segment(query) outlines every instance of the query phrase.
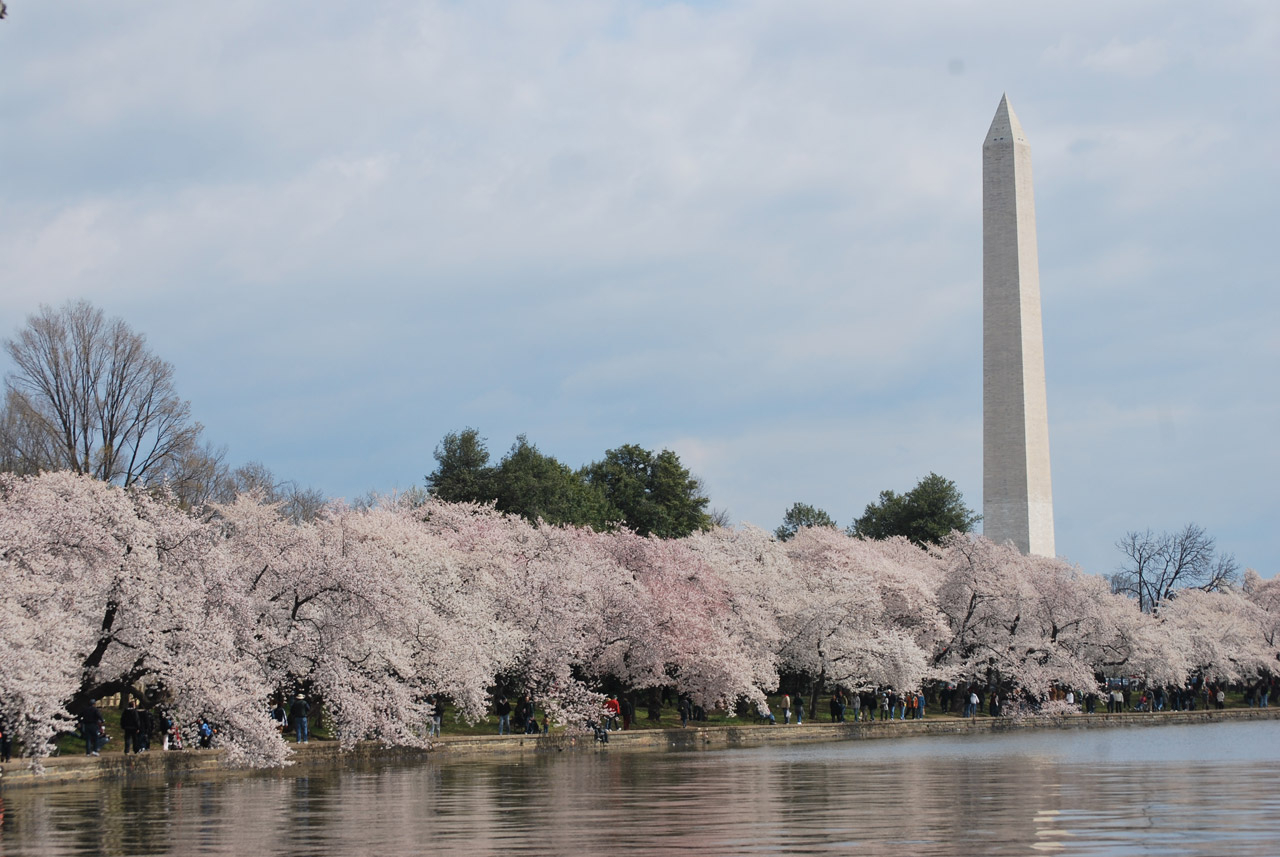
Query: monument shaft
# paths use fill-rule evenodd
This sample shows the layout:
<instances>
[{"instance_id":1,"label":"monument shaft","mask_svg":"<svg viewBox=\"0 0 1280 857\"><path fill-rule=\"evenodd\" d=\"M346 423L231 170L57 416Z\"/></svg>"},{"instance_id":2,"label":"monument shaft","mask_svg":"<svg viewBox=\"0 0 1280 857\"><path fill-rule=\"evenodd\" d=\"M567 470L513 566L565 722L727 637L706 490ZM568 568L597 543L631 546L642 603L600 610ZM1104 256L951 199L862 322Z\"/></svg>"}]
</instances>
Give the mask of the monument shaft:
<instances>
[{"instance_id":1,"label":"monument shaft","mask_svg":"<svg viewBox=\"0 0 1280 857\"><path fill-rule=\"evenodd\" d=\"M1030 147L1006 96L1001 101L983 146L983 350L984 483L983 534L997 543L1012 541L1024 554L1055 556L1045 373Z\"/></svg>"}]
</instances>

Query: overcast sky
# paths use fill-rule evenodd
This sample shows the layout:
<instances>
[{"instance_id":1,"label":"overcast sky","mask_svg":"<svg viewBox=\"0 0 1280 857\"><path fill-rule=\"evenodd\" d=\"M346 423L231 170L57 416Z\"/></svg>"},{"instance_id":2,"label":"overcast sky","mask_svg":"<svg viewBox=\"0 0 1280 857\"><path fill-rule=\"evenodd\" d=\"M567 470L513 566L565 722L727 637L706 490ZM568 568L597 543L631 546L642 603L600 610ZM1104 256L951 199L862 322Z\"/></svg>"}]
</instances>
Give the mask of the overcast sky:
<instances>
[{"instance_id":1,"label":"overcast sky","mask_svg":"<svg viewBox=\"0 0 1280 857\"><path fill-rule=\"evenodd\" d=\"M1007 92L1033 147L1058 553L1092 572L1110 573L1122 559L1113 544L1128 530L1201 524L1244 564L1272 577L1279 570L1280 317L1276 253L1280 240L1280 3L1258 2L692 2L510 2L11 0L0 35L0 333L8 338L40 304L84 298L131 323L176 370L177 387L233 464L258 459L280 475L346 498L419 486L444 433L474 425L498 458L519 433L573 467L627 442L676 451L735 522L774 528L793 501L811 502L846 525L885 488L906 491L931 470L955 480L970 505L981 510L981 145L1002 93Z\"/></svg>"}]
</instances>

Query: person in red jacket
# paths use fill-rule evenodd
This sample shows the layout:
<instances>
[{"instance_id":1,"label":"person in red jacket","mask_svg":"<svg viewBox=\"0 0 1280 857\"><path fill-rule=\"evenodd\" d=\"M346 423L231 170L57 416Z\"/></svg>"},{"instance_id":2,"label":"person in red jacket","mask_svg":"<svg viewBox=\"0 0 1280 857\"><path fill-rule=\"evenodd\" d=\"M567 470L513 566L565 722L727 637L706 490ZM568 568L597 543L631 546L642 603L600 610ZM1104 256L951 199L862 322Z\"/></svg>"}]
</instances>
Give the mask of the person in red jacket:
<instances>
[{"instance_id":1,"label":"person in red jacket","mask_svg":"<svg viewBox=\"0 0 1280 857\"><path fill-rule=\"evenodd\" d=\"M618 730L618 719L621 709L620 704L616 695L612 693L604 705L606 713L606 719L605 728L614 731Z\"/></svg>"}]
</instances>

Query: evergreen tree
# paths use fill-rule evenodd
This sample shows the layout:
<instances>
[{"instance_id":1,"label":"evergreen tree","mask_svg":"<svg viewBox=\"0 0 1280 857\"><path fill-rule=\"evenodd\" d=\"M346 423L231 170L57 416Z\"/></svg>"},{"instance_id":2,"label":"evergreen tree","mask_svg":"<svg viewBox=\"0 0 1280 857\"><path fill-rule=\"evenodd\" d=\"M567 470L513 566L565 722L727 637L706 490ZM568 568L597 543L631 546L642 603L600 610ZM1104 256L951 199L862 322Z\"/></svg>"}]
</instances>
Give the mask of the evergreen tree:
<instances>
[{"instance_id":1,"label":"evergreen tree","mask_svg":"<svg viewBox=\"0 0 1280 857\"><path fill-rule=\"evenodd\" d=\"M804 527L815 527L819 526L834 528L838 525L826 511L805 503L797 502L785 513L782 524L775 530L775 534L779 541L787 541L796 535L798 530Z\"/></svg>"},{"instance_id":2,"label":"evergreen tree","mask_svg":"<svg viewBox=\"0 0 1280 857\"><path fill-rule=\"evenodd\" d=\"M868 539L883 539L895 536L904 536L917 545L938 544L953 531L969 532L982 517L965 505L961 494L952 480L931 473L903 496L891 490L882 491L878 502L869 504L862 515L848 529L849 534Z\"/></svg>"}]
</instances>

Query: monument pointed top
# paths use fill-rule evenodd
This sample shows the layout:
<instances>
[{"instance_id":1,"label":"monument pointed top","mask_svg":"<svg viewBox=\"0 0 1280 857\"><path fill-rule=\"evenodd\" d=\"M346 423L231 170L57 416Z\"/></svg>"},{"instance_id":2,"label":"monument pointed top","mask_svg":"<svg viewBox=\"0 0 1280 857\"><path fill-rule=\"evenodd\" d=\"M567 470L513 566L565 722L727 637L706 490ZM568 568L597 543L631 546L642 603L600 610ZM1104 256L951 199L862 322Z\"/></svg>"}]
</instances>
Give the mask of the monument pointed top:
<instances>
[{"instance_id":1,"label":"monument pointed top","mask_svg":"<svg viewBox=\"0 0 1280 857\"><path fill-rule=\"evenodd\" d=\"M984 146L1009 141L1026 145L1028 140L1006 94L1002 94L1002 97L984 142Z\"/></svg>"}]
</instances>

